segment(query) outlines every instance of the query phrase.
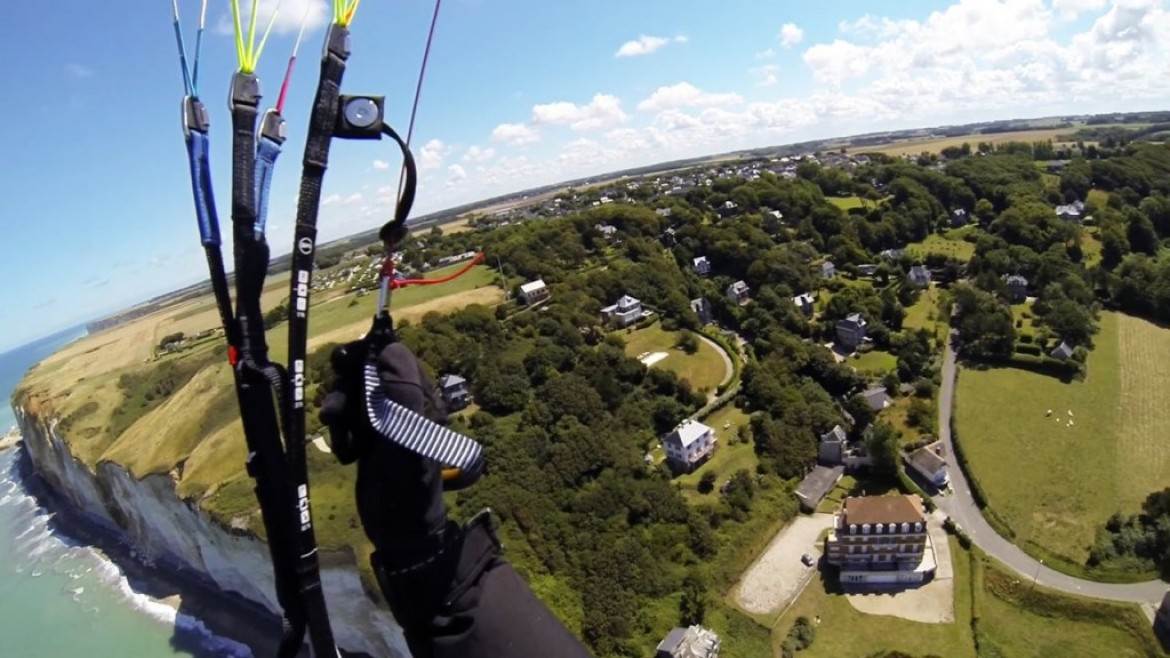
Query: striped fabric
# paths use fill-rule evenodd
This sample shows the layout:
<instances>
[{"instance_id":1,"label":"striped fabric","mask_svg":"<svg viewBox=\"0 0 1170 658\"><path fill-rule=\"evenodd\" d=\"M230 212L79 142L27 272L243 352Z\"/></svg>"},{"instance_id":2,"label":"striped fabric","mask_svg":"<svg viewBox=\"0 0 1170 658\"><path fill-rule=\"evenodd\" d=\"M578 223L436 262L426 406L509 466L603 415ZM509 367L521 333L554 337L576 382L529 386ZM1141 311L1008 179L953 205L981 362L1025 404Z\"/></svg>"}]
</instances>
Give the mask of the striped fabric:
<instances>
[{"instance_id":1,"label":"striped fabric","mask_svg":"<svg viewBox=\"0 0 1170 658\"><path fill-rule=\"evenodd\" d=\"M381 435L408 449L443 465L456 467L468 474L475 474L482 470L483 464L482 446L472 439L447 428L387 398L381 388L376 365L367 363L364 368L366 411L372 427Z\"/></svg>"}]
</instances>

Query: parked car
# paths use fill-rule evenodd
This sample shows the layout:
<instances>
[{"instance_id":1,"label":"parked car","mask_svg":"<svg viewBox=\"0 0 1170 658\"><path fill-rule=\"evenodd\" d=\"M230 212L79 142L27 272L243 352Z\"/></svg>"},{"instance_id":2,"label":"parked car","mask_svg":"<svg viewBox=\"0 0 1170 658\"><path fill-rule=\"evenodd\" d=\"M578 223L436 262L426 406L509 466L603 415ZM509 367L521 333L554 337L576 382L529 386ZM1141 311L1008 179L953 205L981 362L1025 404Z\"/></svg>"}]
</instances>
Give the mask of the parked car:
<instances>
[{"instance_id":1,"label":"parked car","mask_svg":"<svg viewBox=\"0 0 1170 658\"><path fill-rule=\"evenodd\" d=\"M804 565L812 567L815 562L814 558L810 555L806 553L806 554L802 555L801 560Z\"/></svg>"}]
</instances>

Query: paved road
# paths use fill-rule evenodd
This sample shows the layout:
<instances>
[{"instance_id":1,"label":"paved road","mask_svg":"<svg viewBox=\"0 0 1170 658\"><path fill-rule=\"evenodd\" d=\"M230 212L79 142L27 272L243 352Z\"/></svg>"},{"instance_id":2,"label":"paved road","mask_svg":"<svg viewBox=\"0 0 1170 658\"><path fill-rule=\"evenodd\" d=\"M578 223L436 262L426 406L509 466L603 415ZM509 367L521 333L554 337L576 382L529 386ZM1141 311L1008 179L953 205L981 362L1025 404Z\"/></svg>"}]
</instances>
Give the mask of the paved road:
<instances>
[{"instance_id":1,"label":"paved road","mask_svg":"<svg viewBox=\"0 0 1170 658\"><path fill-rule=\"evenodd\" d=\"M947 449L952 493L934 497L934 502L966 532L974 544L1012 568L1029 581L1035 578L1039 584L1061 591L1109 600L1157 604L1170 587L1167 583L1157 580L1131 584L1109 584L1079 579L1046 567L996 532L985 520L972 495L967 478L954 457L955 452L951 434L951 415L955 387L956 359L949 340L944 357L941 388L939 395L939 423L940 437Z\"/></svg>"}]
</instances>

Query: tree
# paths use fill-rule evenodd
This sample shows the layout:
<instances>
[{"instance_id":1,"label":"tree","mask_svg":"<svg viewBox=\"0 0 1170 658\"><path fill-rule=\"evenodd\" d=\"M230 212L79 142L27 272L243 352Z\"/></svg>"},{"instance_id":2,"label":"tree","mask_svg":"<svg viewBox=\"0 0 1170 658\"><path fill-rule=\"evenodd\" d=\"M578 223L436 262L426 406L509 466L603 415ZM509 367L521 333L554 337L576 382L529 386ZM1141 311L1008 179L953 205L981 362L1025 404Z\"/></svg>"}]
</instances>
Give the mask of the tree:
<instances>
[{"instance_id":1,"label":"tree","mask_svg":"<svg viewBox=\"0 0 1170 658\"><path fill-rule=\"evenodd\" d=\"M876 413L865 396L860 394L855 394L846 400L843 405L844 410L853 418L854 422L853 431L855 436L860 436L861 432L872 423L876 417Z\"/></svg>"},{"instance_id":2,"label":"tree","mask_svg":"<svg viewBox=\"0 0 1170 658\"><path fill-rule=\"evenodd\" d=\"M897 478L898 458L898 437L894 428L884 421L878 421L873 424L866 440L867 448L872 459L872 471L876 477L892 480Z\"/></svg>"},{"instance_id":3,"label":"tree","mask_svg":"<svg viewBox=\"0 0 1170 658\"><path fill-rule=\"evenodd\" d=\"M697 488L700 494L707 494L712 491L717 477L714 471L708 470L702 475Z\"/></svg>"},{"instance_id":4,"label":"tree","mask_svg":"<svg viewBox=\"0 0 1170 658\"><path fill-rule=\"evenodd\" d=\"M679 624L684 627L703 623L707 606L708 592L706 579L701 571L697 568L693 568L687 572L682 584L682 594L679 606Z\"/></svg>"},{"instance_id":5,"label":"tree","mask_svg":"<svg viewBox=\"0 0 1170 658\"><path fill-rule=\"evenodd\" d=\"M699 348L699 340L690 330L684 330L679 333L679 336L677 342L678 347L688 354L693 354L697 352Z\"/></svg>"}]
</instances>

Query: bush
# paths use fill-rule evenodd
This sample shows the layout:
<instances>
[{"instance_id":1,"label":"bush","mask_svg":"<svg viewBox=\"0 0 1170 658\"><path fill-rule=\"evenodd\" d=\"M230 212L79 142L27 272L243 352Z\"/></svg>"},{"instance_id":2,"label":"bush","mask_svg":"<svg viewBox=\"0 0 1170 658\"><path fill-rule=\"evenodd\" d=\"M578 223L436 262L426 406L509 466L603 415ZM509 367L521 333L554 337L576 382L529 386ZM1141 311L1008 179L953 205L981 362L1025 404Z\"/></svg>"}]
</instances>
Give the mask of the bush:
<instances>
[{"instance_id":1,"label":"bush","mask_svg":"<svg viewBox=\"0 0 1170 658\"><path fill-rule=\"evenodd\" d=\"M1014 349L1016 353L1037 356L1041 356L1042 354L1039 346L1025 342L1016 344Z\"/></svg>"},{"instance_id":2,"label":"bush","mask_svg":"<svg viewBox=\"0 0 1170 658\"><path fill-rule=\"evenodd\" d=\"M1033 343L1033 336L1029 334L1019 334L1019 342L1029 344Z\"/></svg>"},{"instance_id":3,"label":"bush","mask_svg":"<svg viewBox=\"0 0 1170 658\"><path fill-rule=\"evenodd\" d=\"M708 470L702 475L697 488L699 493L704 495L710 493L714 488L715 481L717 476L713 470Z\"/></svg>"}]
</instances>

